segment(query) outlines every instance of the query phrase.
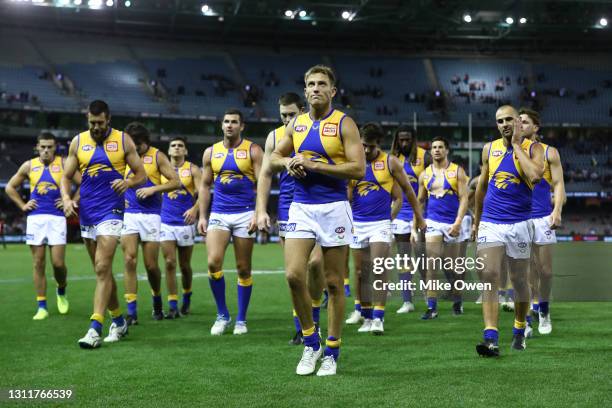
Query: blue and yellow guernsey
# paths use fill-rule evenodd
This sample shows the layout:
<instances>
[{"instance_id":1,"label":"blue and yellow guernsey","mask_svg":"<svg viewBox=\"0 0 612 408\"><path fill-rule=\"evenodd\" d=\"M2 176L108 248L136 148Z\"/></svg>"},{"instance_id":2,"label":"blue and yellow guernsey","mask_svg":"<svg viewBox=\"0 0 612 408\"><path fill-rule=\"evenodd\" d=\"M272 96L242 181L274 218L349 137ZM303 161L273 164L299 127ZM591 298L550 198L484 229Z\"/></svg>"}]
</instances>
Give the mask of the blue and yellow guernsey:
<instances>
[{"instance_id":1,"label":"blue and yellow guernsey","mask_svg":"<svg viewBox=\"0 0 612 408\"><path fill-rule=\"evenodd\" d=\"M532 205L531 218L539 218L551 215L553 209L551 192L553 188L552 179L549 160L548 161L549 146L545 144L540 143L544 151L544 173L541 181L533 187Z\"/></svg>"},{"instance_id":2,"label":"blue and yellow guernsey","mask_svg":"<svg viewBox=\"0 0 612 408\"><path fill-rule=\"evenodd\" d=\"M190 162L186 161L179 167L174 167L179 177L181 185L179 189L169 192L163 193L161 215L161 222L165 224L176 226L185 226L183 214L188 210L192 208L195 202L196 192L196 188L192 172L192 166L195 166ZM166 183L167 179L162 175L161 177L162 183Z\"/></svg>"},{"instance_id":3,"label":"blue and yellow guernsey","mask_svg":"<svg viewBox=\"0 0 612 408\"><path fill-rule=\"evenodd\" d=\"M491 142L488 158L489 178L487 191L483 205L482 221L500 224L509 224L521 222L530 219L532 206L532 191L533 187L529 182L520 166L518 159L514 154L512 147L505 147L503 137ZM526 138L521 145L524 151L531 157L531 150L534 143Z\"/></svg>"},{"instance_id":4,"label":"blue and yellow guernsey","mask_svg":"<svg viewBox=\"0 0 612 408\"><path fill-rule=\"evenodd\" d=\"M50 162L46 167L39 157L30 160L29 182L30 186L30 199L35 199L38 207L29 212L28 215L48 214L49 215L64 216L63 211L57 208L55 204L56 200L61 197L59 186L63 172L63 165L61 156L55 156L54 160Z\"/></svg>"},{"instance_id":5,"label":"blue and yellow guernsey","mask_svg":"<svg viewBox=\"0 0 612 408\"><path fill-rule=\"evenodd\" d=\"M417 146L416 158L414 163L410 163L408 158L401 154L398 157L409 179L411 185L416 195L418 196L418 187L419 189L418 179L425 167L425 156L426 150ZM403 203L399 213L398 214L397 219L409 222L413 221L413 209L406 197L403 194Z\"/></svg>"},{"instance_id":6,"label":"blue and yellow guernsey","mask_svg":"<svg viewBox=\"0 0 612 408\"><path fill-rule=\"evenodd\" d=\"M380 152L374 161L366 163L366 172L364 178L359 180L351 180L350 187L352 191L352 208L354 220L358 222L368 222L390 220L391 216L391 211L392 191L394 180L389 165L389 157L385 152Z\"/></svg>"},{"instance_id":7,"label":"blue and yellow guernsey","mask_svg":"<svg viewBox=\"0 0 612 408\"><path fill-rule=\"evenodd\" d=\"M111 184L114 180L123 179L126 167L123 132L110 128L104 140L99 144L94 140L88 131L79 134L77 138L77 154L82 180L80 191L80 221L82 225L91 226L110 219L123 219L124 205L124 198L112 189Z\"/></svg>"},{"instance_id":8,"label":"blue and yellow guernsey","mask_svg":"<svg viewBox=\"0 0 612 408\"><path fill-rule=\"evenodd\" d=\"M212 146L211 159L211 164L214 180L214 192L211 212L226 214L235 214L254 210L255 204L255 177L251 155L252 142L243 138L236 148L226 148L222 140Z\"/></svg>"},{"instance_id":9,"label":"blue and yellow guernsey","mask_svg":"<svg viewBox=\"0 0 612 408\"><path fill-rule=\"evenodd\" d=\"M428 166L425 170L425 174L423 179L428 198L427 207L427 219L442 223L453 224L456 218L459 206L458 189L458 178L459 166L451 161L443 172L443 185L442 192L436 195L432 194L433 187L435 180L435 175L433 171L433 165Z\"/></svg>"},{"instance_id":10,"label":"blue and yellow guernsey","mask_svg":"<svg viewBox=\"0 0 612 408\"><path fill-rule=\"evenodd\" d=\"M159 149L150 146L147 151L141 158L145 171L147 177L145 183L134 188L128 189L125 194L125 212L127 213L160 214L161 210L162 200L161 194L157 193L150 196L142 200L137 198L136 191L141 188L149 187L153 187L161 184L161 175L158 164L158 159ZM130 168L126 165L125 178L126 180L132 177L133 173Z\"/></svg>"},{"instance_id":11,"label":"blue and yellow guernsey","mask_svg":"<svg viewBox=\"0 0 612 408\"><path fill-rule=\"evenodd\" d=\"M342 164L346 162L342 136L342 123L346 115L340 111L332 109L323 119L313 121L308 113L299 115L293 123L293 140L295 153L303 154L308 160L332 164ZM307 172L306 177L295 180L295 187L293 200L298 203L313 204L322 204L347 200L347 181L342 179L314 172Z\"/></svg>"},{"instance_id":12,"label":"blue and yellow guernsey","mask_svg":"<svg viewBox=\"0 0 612 408\"><path fill-rule=\"evenodd\" d=\"M295 184L294 178L289 175L285 169L279 175L279 188L278 211L278 221L288 221L288 216L290 204L293 200ZM274 130L274 146L276 146L284 136L285 131L285 127L284 125Z\"/></svg>"}]
</instances>

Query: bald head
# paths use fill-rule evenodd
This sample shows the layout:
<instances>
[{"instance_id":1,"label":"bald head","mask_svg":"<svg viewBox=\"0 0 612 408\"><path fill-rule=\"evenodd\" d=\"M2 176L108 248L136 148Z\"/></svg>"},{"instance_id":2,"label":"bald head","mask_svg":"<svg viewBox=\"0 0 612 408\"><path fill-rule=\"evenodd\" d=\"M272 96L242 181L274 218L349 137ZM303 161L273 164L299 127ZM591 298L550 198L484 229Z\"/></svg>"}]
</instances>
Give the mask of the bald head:
<instances>
[{"instance_id":1,"label":"bald head","mask_svg":"<svg viewBox=\"0 0 612 408\"><path fill-rule=\"evenodd\" d=\"M514 122L519 120L518 111L514 107L510 105L502 105L496 112L496 121L498 129L501 135L506 138L511 138L513 133Z\"/></svg>"},{"instance_id":2,"label":"bald head","mask_svg":"<svg viewBox=\"0 0 612 408\"><path fill-rule=\"evenodd\" d=\"M496 117L501 114L504 115L511 115L515 117L518 117L518 112L513 106L509 105L501 105L496 112Z\"/></svg>"}]
</instances>

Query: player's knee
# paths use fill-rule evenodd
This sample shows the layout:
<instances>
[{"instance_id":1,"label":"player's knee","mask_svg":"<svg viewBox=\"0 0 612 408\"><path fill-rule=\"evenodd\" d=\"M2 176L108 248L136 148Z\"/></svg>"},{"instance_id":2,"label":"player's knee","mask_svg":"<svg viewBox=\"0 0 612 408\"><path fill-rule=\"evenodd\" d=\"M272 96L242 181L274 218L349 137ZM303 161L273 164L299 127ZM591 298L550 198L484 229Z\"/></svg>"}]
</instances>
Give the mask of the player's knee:
<instances>
[{"instance_id":1,"label":"player's knee","mask_svg":"<svg viewBox=\"0 0 612 408\"><path fill-rule=\"evenodd\" d=\"M156 261L157 260L145 260L144 265L147 272L148 273L159 273L159 267Z\"/></svg>"},{"instance_id":2,"label":"player's knee","mask_svg":"<svg viewBox=\"0 0 612 408\"><path fill-rule=\"evenodd\" d=\"M103 277L110 276L111 274L111 264L108 260L104 259L100 260L96 260L94 267L95 272L98 277Z\"/></svg>"},{"instance_id":3,"label":"player's knee","mask_svg":"<svg viewBox=\"0 0 612 408\"><path fill-rule=\"evenodd\" d=\"M292 291L301 290L305 287L305 283L298 273L295 273L288 270L286 273L286 277L288 284L288 285Z\"/></svg>"},{"instance_id":4,"label":"player's knee","mask_svg":"<svg viewBox=\"0 0 612 408\"><path fill-rule=\"evenodd\" d=\"M130 268L132 269L136 268L137 262L137 260L136 255L125 253L124 256L124 261L126 268Z\"/></svg>"},{"instance_id":5,"label":"player's knee","mask_svg":"<svg viewBox=\"0 0 612 408\"><path fill-rule=\"evenodd\" d=\"M339 294L340 292L344 293L344 282L342 277L340 276L327 276L326 279L326 285L328 289L329 294L333 296Z\"/></svg>"},{"instance_id":6,"label":"player's knee","mask_svg":"<svg viewBox=\"0 0 612 408\"><path fill-rule=\"evenodd\" d=\"M238 276L241 278L247 278L251 276L251 266L249 263L243 262L237 262L236 267Z\"/></svg>"},{"instance_id":7,"label":"player's knee","mask_svg":"<svg viewBox=\"0 0 612 408\"><path fill-rule=\"evenodd\" d=\"M222 258L213 255L209 255L208 258L208 268L209 272L217 272L221 270L222 270Z\"/></svg>"},{"instance_id":8,"label":"player's knee","mask_svg":"<svg viewBox=\"0 0 612 408\"><path fill-rule=\"evenodd\" d=\"M33 265L36 271L43 269L43 271L45 266L45 262L44 258L40 257L37 257L33 259Z\"/></svg>"},{"instance_id":9,"label":"player's knee","mask_svg":"<svg viewBox=\"0 0 612 408\"><path fill-rule=\"evenodd\" d=\"M176 268L176 259L173 257L166 257L165 260L166 270L175 270Z\"/></svg>"},{"instance_id":10,"label":"player's knee","mask_svg":"<svg viewBox=\"0 0 612 408\"><path fill-rule=\"evenodd\" d=\"M60 261L52 261L52 266L55 271L61 271L65 269L66 268L65 264L63 260L58 260Z\"/></svg>"}]
</instances>

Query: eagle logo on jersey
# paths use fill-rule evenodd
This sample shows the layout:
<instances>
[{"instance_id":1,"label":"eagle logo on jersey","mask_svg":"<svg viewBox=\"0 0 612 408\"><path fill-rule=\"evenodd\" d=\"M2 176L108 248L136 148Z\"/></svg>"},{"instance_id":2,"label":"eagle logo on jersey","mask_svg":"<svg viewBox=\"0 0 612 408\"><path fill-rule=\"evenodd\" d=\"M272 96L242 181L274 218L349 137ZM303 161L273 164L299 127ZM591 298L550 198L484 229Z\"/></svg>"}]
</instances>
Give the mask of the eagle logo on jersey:
<instances>
[{"instance_id":1,"label":"eagle logo on jersey","mask_svg":"<svg viewBox=\"0 0 612 408\"><path fill-rule=\"evenodd\" d=\"M380 190L380 186L375 183L366 181L360 181L357 185L357 191L360 196L364 196L368 195L371 191L376 191Z\"/></svg>"},{"instance_id":2,"label":"eagle logo on jersey","mask_svg":"<svg viewBox=\"0 0 612 408\"><path fill-rule=\"evenodd\" d=\"M230 184L232 181L237 180L241 180L245 177L237 172L229 170L224 170L218 177L220 178L220 182L223 184Z\"/></svg>"},{"instance_id":3,"label":"eagle logo on jersey","mask_svg":"<svg viewBox=\"0 0 612 408\"><path fill-rule=\"evenodd\" d=\"M86 170L86 173L89 177L94 178L99 175L100 172L109 172L113 170L108 166L104 164L94 164Z\"/></svg>"},{"instance_id":4,"label":"eagle logo on jersey","mask_svg":"<svg viewBox=\"0 0 612 408\"><path fill-rule=\"evenodd\" d=\"M324 156L316 152L307 150L303 150L305 151L298 152L302 154L311 161L318 162L326 163L328 164L330 163L328 159Z\"/></svg>"},{"instance_id":5,"label":"eagle logo on jersey","mask_svg":"<svg viewBox=\"0 0 612 408\"><path fill-rule=\"evenodd\" d=\"M183 189L178 189L168 193L167 195L169 199L173 200L177 199L179 195L187 195L187 192Z\"/></svg>"},{"instance_id":6,"label":"eagle logo on jersey","mask_svg":"<svg viewBox=\"0 0 612 408\"><path fill-rule=\"evenodd\" d=\"M36 192L40 195L46 195L48 192L58 190L57 186L55 184L48 182L41 182L37 184L36 188Z\"/></svg>"},{"instance_id":7,"label":"eagle logo on jersey","mask_svg":"<svg viewBox=\"0 0 612 408\"><path fill-rule=\"evenodd\" d=\"M513 174L508 172L500 171L494 175L494 185L499 189L506 189L512 184L519 184L520 180Z\"/></svg>"}]
</instances>

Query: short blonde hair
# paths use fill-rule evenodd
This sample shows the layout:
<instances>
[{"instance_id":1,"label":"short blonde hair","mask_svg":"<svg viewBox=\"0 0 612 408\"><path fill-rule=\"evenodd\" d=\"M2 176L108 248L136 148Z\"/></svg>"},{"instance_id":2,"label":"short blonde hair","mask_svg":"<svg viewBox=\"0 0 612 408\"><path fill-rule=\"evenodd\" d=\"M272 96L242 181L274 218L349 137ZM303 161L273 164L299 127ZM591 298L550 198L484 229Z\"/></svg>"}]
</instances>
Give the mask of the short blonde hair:
<instances>
[{"instance_id":1,"label":"short blonde hair","mask_svg":"<svg viewBox=\"0 0 612 408\"><path fill-rule=\"evenodd\" d=\"M330 81L330 86L335 86L336 78L332 68L329 67L324 65L318 64L320 65L317 65L313 66L307 70L304 76L304 78L305 82L310 75L318 73L326 75Z\"/></svg>"}]
</instances>

